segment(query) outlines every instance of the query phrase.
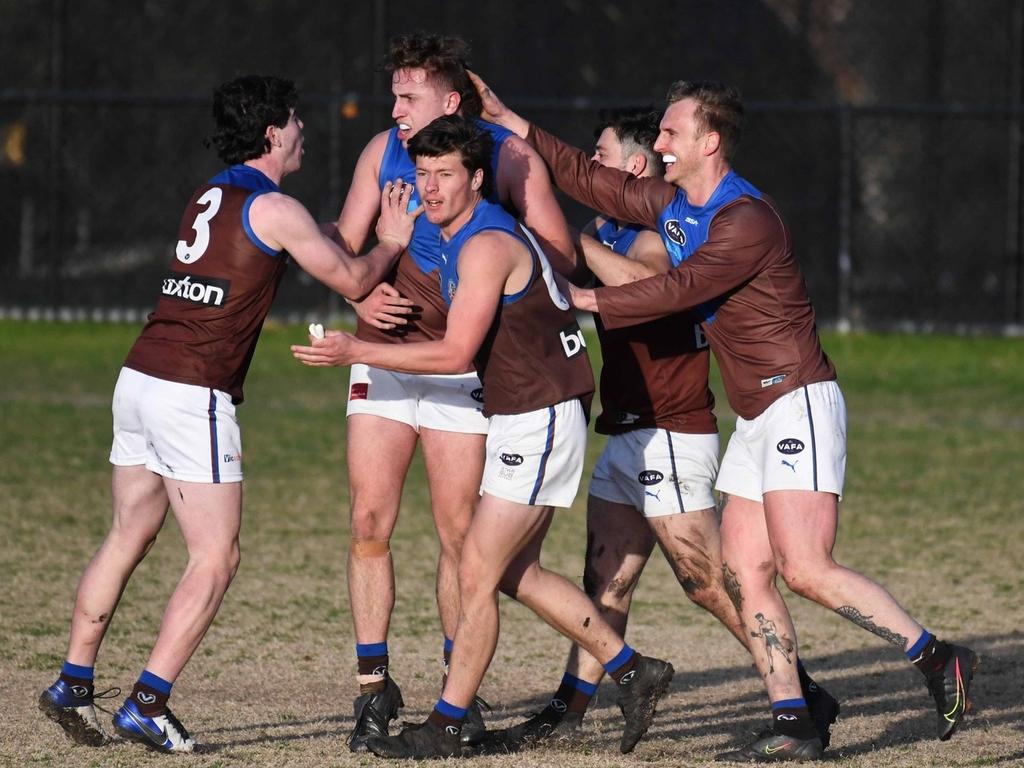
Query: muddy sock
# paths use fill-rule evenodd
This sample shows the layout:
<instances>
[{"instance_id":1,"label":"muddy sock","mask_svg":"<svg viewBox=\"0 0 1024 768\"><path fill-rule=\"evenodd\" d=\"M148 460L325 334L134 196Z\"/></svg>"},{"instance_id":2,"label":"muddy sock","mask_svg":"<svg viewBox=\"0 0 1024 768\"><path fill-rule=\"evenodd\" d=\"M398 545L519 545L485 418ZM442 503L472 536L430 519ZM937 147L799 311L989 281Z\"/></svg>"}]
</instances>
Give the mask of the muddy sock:
<instances>
[{"instance_id":1,"label":"muddy sock","mask_svg":"<svg viewBox=\"0 0 1024 768\"><path fill-rule=\"evenodd\" d=\"M389 661L387 642L365 644L356 644L357 666L357 675L361 677L370 676L378 679L360 682L360 694L371 693L378 693L384 690L386 684L385 680L388 671Z\"/></svg>"}]
</instances>

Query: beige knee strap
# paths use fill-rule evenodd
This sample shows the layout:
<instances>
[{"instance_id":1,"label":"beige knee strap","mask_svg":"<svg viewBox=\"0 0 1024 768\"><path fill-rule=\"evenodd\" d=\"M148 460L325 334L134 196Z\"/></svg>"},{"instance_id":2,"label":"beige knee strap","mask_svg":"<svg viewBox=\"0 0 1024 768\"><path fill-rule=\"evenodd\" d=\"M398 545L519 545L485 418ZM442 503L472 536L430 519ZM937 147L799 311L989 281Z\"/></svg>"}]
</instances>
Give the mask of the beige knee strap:
<instances>
[{"instance_id":1,"label":"beige knee strap","mask_svg":"<svg viewBox=\"0 0 1024 768\"><path fill-rule=\"evenodd\" d=\"M350 551L353 556L359 558L377 558L386 556L390 554L389 540L359 539L351 539Z\"/></svg>"}]
</instances>

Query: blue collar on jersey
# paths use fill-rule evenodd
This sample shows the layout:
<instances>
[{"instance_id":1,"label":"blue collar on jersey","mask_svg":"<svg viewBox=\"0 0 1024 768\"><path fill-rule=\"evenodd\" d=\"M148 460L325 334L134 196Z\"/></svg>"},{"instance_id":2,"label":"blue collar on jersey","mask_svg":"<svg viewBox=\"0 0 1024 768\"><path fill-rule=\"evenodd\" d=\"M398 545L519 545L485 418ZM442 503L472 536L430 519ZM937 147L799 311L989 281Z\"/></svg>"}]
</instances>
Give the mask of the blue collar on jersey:
<instances>
[{"instance_id":1,"label":"blue collar on jersey","mask_svg":"<svg viewBox=\"0 0 1024 768\"><path fill-rule=\"evenodd\" d=\"M212 178L209 183L213 185L225 184L239 187L252 191L267 192L280 192L280 187L263 173L257 169L244 164L237 164L229 167Z\"/></svg>"}]
</instances>

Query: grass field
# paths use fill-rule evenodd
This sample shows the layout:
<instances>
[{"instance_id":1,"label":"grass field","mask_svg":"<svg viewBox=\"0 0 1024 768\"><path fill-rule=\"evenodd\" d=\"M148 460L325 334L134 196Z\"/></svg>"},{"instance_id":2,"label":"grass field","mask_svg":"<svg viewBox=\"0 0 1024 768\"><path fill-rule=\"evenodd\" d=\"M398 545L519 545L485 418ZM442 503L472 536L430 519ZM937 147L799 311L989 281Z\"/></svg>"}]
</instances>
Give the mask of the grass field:
<instances>
[{"instance_id":1,"label":"grass field","mask_svg":"<svg viewBox=\"0 0 1024 768\"><path fill-rule=\"evenodd\" d=\"M268 328L255 357L241 410L247 477L240 572L206 640L174 688L174 709L205 748L201 754L173 759L121 744L97 750L73 747L35 710L38 692L52 681L62 661L76 578L105 533L109 520L110 398L117 370L138 328L112 325L0 324L0 358L4 368L0 414L0 707L0 766L137 766L171 762L192 766L352 766L379 763L375 758L350 756L345 747L353 697L354 649L343 578L347 536L343 401L344 371L308 370L291 361L287 344L305 337L299 328ZM847 398L850 419L847 487L837 558L876 577L935 633L972 644L984 658L974 687L975 711L951 743L934 741L934 709L918 674L889 646L825 610L791 597L803 657L816 678L843 700L843 715L834 729L830 760L845 766L1024 766L1024 637L1020 594L1024 591L1024 343L1020 340L853 335L825 338ZM765 723L765 698L747 657L720 626L689 604L662 560L654 559L639 588L629 635L634 646L672 660L678 672L649 737L628 758L617 754L619 722L611 690L601 687L581 746L476 760L482 766L703 765ZM438 694L442 638L431 596L435 549L421 465L414 465L394 542L399 594L390 641L393 674L404 690L407 720L422 720ZM560 677L567 644L528 612L502 599L503 631L494 663L480 693L495 706L491 722L505 725L542 706ZM167 598L185 562L181 536L170 521L153 551L136 572L114 620L97 667L97 686L129 688L144 663ZM545 564L574 578L582 572L583 494L572 510L559 512L545 549ZM726 433L733 419L720 395L718 413ZM590 446L591 464L602 444L595 437Z\"/></svg>"}]
</instances>

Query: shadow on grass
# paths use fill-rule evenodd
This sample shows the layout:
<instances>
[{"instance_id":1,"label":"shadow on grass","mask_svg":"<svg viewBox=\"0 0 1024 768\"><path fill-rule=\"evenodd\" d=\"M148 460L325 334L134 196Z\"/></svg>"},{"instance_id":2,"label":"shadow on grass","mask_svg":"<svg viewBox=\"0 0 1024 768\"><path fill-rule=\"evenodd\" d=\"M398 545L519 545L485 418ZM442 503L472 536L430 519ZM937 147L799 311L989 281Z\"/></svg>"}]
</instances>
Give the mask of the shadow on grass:
<instances>
[{"instance_id":1,"label":"shadow on grass","mask_svg":"<svg viewBox=\"0 0 1024 768\"><path fill-rule=\"evenodd\" d=\"M846 744L828 753L837 757L863 755L885 748L902 747L935 740L935 706L916 671L896 663L900 658L882 646L828 655L816 655L805 660L814 678L842 702L842 715L860 717L906 714L890 721L878 736ZM679 741L695 737L717 736L719 741L741 743L766 725L767 698L756 682L756 674L751 666L743 665L697 671L677 668L668 699L661 704L655 724L658 737ZM982 660L971 690L974 708L960 728L971 729L973 720L983 727L1010 724L1023 731L1019 691L1024 687L1024 632L957 638L977 650ZM204 736L227 735L228 741L203 744L203 752L216 752L249 745L316 739L345 739L353 722L348 714L330 714L320 718L241 724L211 729ZM618 712L609 716L606 710L614 708L613 686L603 684L588 719L599 721L599 729L587 728L586 740L618 737ZM546 694L504 702L495 724L507 726L544 707ZM755 690L719 695L709 691L711 698L694 704L679 700L699 694L702 688L727 686L751 682ZM986 764L1011 765L1022 758L1024 751L1011 756L996 758ZM233 740L228 734L255 731L260 735ZM892 669L878 670L879 662L894 662ZM833 734L842 734L842 718L833 728Z\"/></svg>"}]
</instances>

